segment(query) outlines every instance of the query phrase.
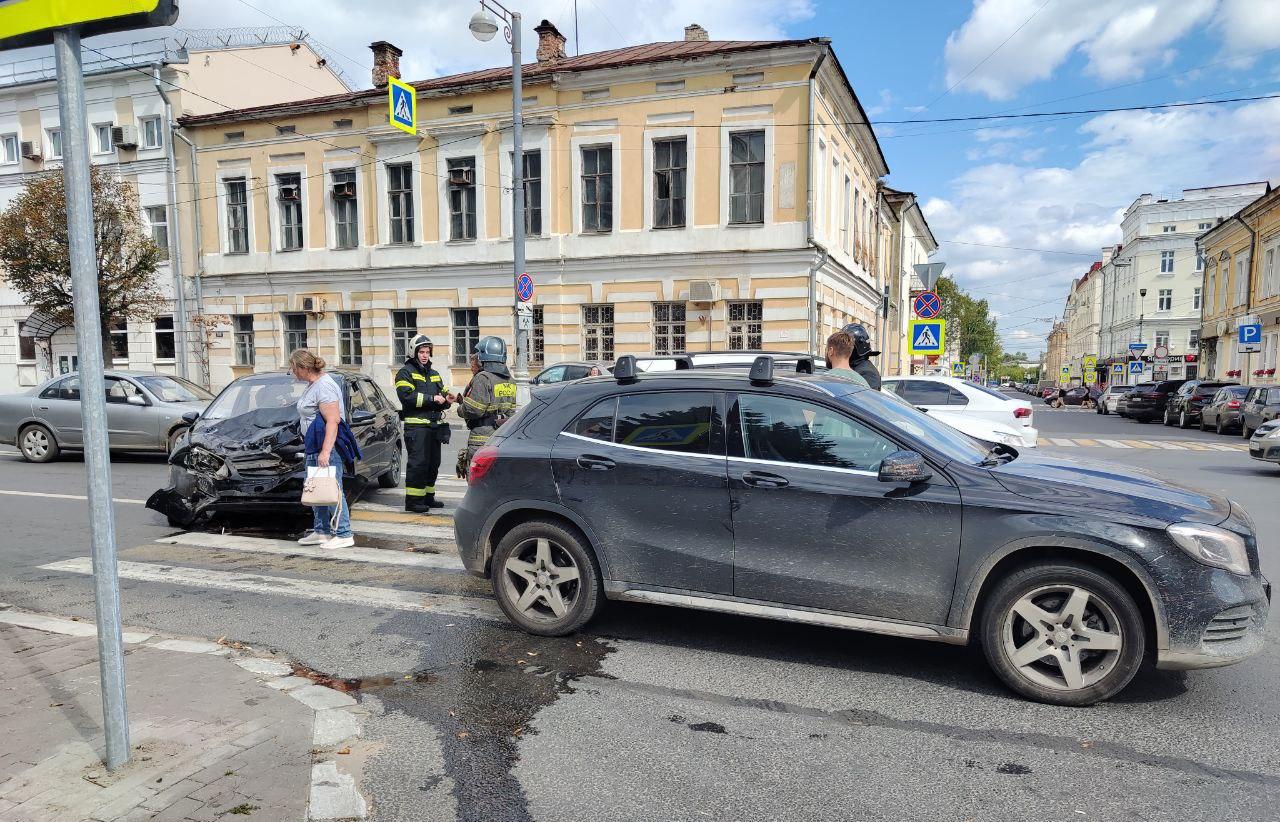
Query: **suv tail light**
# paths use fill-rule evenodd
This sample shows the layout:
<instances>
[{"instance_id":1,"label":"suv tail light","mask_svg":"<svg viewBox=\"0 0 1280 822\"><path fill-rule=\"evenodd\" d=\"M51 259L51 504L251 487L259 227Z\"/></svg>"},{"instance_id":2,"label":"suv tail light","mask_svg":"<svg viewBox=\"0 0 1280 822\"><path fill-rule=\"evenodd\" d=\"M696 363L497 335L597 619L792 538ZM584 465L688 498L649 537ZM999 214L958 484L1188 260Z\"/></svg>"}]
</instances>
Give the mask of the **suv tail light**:
<instances>
[{"instance_id":1,"label":"suv tail light","mask_svg":"<svg viewBox=\"0 0 1280 822\"><path fill-rule=\"evenodd\" d=\"M1014 417L1017 419L1027 418L1032 416L1032 409L1025 407L1018 407L1014 409Z\"/></svg>"},{"instance_id":2,"label":"suv tail light","mask_svg":"<svg viewBox=\"0 0 1280 822\"><path fill-rule=\"evenodd\" d=\"M469 487L477 485L495 464L498 457L498 447L494 445L486 445L477 451L473 458L469 469L467 478Z\"/></svg>"}]
</instances>

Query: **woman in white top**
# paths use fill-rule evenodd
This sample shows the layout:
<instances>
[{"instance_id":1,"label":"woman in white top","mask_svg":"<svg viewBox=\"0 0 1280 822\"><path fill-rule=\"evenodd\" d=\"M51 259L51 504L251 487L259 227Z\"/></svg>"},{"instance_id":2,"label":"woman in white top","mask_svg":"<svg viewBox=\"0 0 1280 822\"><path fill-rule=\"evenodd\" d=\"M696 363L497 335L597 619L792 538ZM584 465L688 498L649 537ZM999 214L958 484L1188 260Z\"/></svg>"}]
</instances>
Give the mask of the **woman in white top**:
<instances>
[{"instance_id":1,"label":"woman in white top","mask_svg":"<svg viewBox=\"0 0 1280 822\"><path fill-rule=\"evenodd\" d=\"M303 438L318 415L325 421L325 436L319 454L307 454L306 461L307 466L329 467L333 463L340 490L342 485L343 465L340 457L335 459L333 452L340 422L345 416L345 406L341 388L333 377L324 372L325 361L306 349L294 350L289 359L290 371L295 378L309 384L297 404ZM305 545L317 545L332 549L352 547L354 542L347 505L340 501L336 524L333 506L317 506L313 508L313 531L298 541Z\"/></svg>"}]
</instances>

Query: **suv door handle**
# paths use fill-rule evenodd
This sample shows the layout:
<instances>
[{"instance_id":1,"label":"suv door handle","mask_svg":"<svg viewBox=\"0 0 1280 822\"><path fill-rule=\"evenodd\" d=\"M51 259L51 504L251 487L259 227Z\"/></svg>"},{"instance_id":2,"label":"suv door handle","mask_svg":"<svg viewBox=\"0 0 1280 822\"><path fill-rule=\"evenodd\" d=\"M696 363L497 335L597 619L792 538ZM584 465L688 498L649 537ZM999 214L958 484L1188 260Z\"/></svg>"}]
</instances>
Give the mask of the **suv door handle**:
<instances>
[{"instance_id":1,"label":"suv door handle","mask_svg":"<svg viewBox=\"0 0 1280 822\"><path fill-rule=\"evenodd\" d=\"M607 458L590 455L584 455L577 458L576 462L579 467L590 470L602 471L609 470L615 467L616 463L612 460Z\"/></svg>"},{"instance_id":2,"label":"suv door handle","mask_svg":"<svg viewBox=\"0 0 1280 822\"><path fill-rule=\"evenodd\" d=\"M784 477L775 474L764 472L751 471L743 475L742 480L747 485L758 488L777 488L789 486L789 481Z\"/></svg>"}]
</instances>

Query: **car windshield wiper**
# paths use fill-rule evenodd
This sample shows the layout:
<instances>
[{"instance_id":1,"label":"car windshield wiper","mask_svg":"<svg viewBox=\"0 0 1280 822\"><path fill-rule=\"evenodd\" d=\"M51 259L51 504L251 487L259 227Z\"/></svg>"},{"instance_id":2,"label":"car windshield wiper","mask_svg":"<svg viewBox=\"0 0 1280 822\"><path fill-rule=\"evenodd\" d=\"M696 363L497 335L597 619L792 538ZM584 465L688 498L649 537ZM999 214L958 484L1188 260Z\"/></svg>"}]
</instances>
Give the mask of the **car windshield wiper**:
<instances>
[{"instance_id":1,"label":"car windshield wiper","mask_svg":"<svg viewBox=\"0 0 1280 822\"><path fill-rule=\"evenodd\" d=\"M978 464L983 467L1001 465L1016 458L1017 451L1002 443L995 443L980 463Z\"/></svg>"}]
</instances>

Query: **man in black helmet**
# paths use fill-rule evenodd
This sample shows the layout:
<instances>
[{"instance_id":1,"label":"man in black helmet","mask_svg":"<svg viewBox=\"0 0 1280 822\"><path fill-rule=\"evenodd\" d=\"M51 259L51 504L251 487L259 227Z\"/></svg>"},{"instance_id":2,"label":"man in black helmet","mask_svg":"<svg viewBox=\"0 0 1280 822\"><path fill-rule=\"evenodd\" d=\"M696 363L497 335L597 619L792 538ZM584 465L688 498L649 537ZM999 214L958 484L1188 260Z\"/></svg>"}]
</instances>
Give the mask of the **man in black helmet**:
<instances>
[{"instance_id":1,"label":"man in black helmet","mask_svg":"<svg viewBox=\"0 0 1280 822\"><path fill-rule=\"evenodd\" d=\"M421 514L444 505L435 498L435 488L441 460L441 445L449 440L450 430L444 414L449 404L449 391L441 374L431 367L433 344L426 335L417 335L410 342L410 354L396 376L395 387L401 406L407 462L405 477L405 511Z\"/></svg>"},{"instance_id":2,"label":"man in black helmet","mask_svg":"<svg viewBox=\"0 0 1280 822\"><path fill-rule=\"evenodd\" d=\"M881 376L876 366L868 359L873 356L878 356L881 352L873 350L871 338L864 326L858 323L852 323L843 327L842 331L846 333L853 339L853 355L850 361L850 367L856 372L863 377L871 388L877 390L881 389Z\"/></svg>"},{"instance_id":3,"label":"man in black helmet","mask_svg":"<svg viewBox=\"0 0 1280 822\"><path fill-rule=\"evenodd\" d=\"M485 445L492 434L506 419L514 414L516 406L516 386L505 364L506 350L504 340L495 336L486 336L479 341L471 357L472 379L460 400L459 414L466 422L469 432L466 450L459 455L456 474L464 479L476 452Z\"/></svg>"}]
</instances>

